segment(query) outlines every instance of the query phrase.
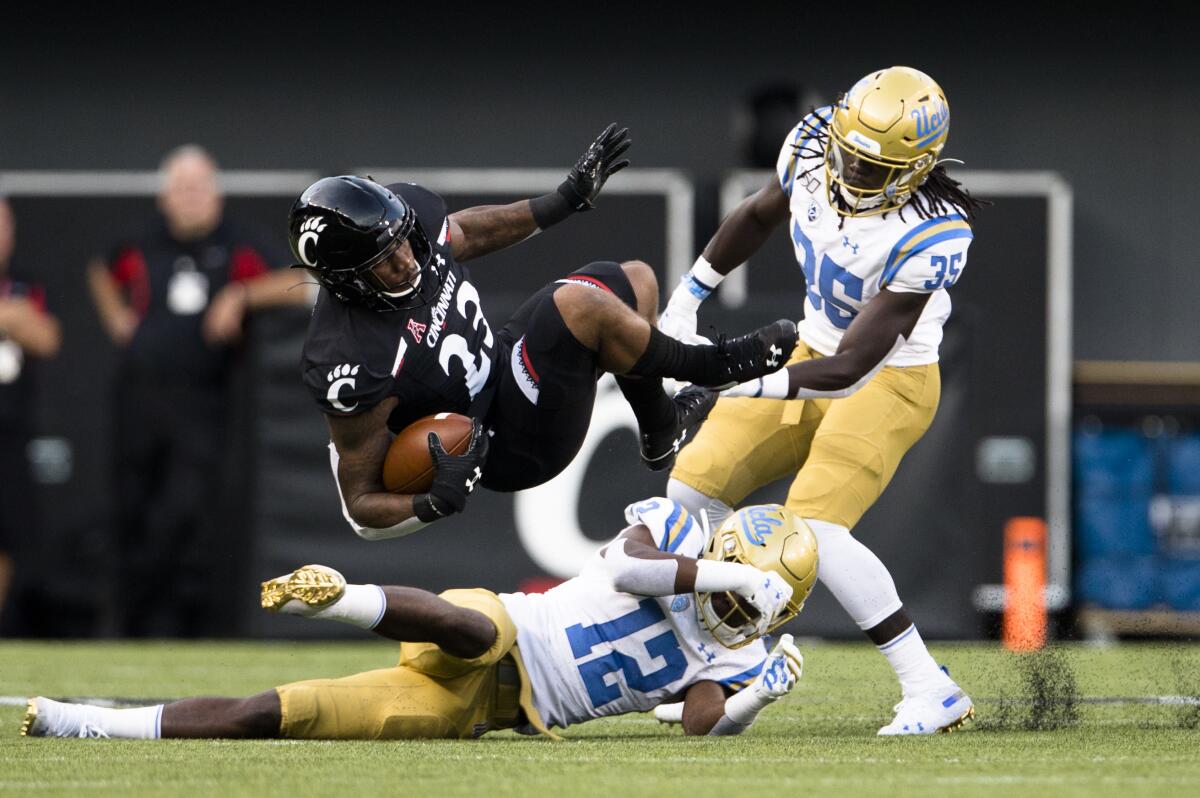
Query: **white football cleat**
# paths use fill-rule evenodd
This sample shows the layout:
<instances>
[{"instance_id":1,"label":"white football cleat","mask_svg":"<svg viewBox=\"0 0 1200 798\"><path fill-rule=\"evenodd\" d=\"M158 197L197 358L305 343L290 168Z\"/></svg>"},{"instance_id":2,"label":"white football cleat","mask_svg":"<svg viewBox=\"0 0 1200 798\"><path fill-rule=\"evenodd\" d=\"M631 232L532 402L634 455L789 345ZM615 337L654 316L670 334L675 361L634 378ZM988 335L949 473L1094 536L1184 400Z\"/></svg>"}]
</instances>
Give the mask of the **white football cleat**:
<instances>
[{"instance_id":1,"label":"white football cleat","mask_svg":"<svg viewBox=\"0 0 1200 798\"><path fill-rule=\"evenodd\" d=\"M63 737L104 738L109 737L88 714L86 706L59 702L41 696L28 699L27 707L20 731L21 736L42 737Z\"/></svg>"},{"instance_id":2,"label":"white football cleat","mask_svg":"<svg viewBox=\"0 0 1200 798\"><path fill-rule=\"evenodd\" d=\"M917 735L954 732L968 719L974 716L973 703L963 690L953 683L945 687L906 698L894 707L896 714L892 722L878 729L877 736Z\"/></svg>"}]
</instances>

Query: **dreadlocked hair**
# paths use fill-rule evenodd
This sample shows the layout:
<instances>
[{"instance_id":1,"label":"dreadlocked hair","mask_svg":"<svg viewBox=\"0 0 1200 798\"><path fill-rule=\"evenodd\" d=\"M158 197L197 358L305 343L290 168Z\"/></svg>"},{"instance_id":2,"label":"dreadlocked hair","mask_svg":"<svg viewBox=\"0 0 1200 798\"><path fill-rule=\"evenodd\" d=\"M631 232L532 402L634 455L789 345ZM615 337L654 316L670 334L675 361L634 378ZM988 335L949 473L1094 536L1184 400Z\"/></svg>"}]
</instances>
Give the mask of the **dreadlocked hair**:
<instances>
[{"instance_id":1,"label":"dreadlocked hair","mask_svg":"<svg viewBox=\"0 0 1200 798\"><path fill-rule=\"evenodd\" d=\"M900 208L899 212L902 219L904 209L911 205L921 219L928 219L947 214L957 209L969 219L974 219L978 210L982 207L993 205L990 201L976 199L966 190L961 187L961 183L950 177L944 166L936 165L908 203Z\"/></svg>"}]
</instances>

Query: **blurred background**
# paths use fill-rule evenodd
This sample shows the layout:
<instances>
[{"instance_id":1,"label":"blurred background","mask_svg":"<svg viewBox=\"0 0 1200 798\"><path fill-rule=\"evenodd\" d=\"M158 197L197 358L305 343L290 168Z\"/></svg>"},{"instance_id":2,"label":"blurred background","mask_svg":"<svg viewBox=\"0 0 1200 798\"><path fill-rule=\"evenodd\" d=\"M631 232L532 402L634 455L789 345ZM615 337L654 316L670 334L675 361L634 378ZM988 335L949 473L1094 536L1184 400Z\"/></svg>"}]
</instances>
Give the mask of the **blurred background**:
<instances>
[{"instance_id":1,"label":"blurred background","mask_svg":"<svg viewBox=\"0 0 1200 798\"><path fill-rule=\"evenodd\" d=\"M256 583L306 562L327 562L358 581L536 590L570 574L584 551L619 528L625 503L665 491L665 478L637 468L634 425L618 395L601 394L591 439L576 466L547 488L518 495L476 494L466 514L406 540L366 544L343 523L327 461L325 424L299 380L298 358L308 313L298 297L249 310L220 366L222 425L177 405L174 426L208 438L198 549L131 572L129 561L147 554L123 527L114 459L142 412L123 397L132 381L88 269L91 262L130 287L129 248L153 249L162 158L183 144L198 143L219 163L230 262L246 247L268 268L287 264L284 220L292 199L315 177L348 171L417 181L443 193L452 209L551 191L589 141L611 120L631 128L633 167L608 184L597 210L470 268L494 327L542 282L594 259L643 258L658 268L665 298L733 203L766 182L783 137L810 106L827 103L869 70L898 63L921 68L942 84L953 112L947 155L966 162L951 173L995 205L982 212L942 351L944 394L936 422L856 532L888 565L926 638L993 637L1003 599L1003 531L1010 517L1034 516L1049 523L1048 600L1059 636L1196 635L1200 629L1200 355L1194 309L1200 294L1200 230L1192 197L1200 178L1194 143L1200 120L1194 14L1180 1L1119 13L1015 3L980 7L755 3L709 9L683 4L605 4L564 11L553 4L497 7L180 6L154 19L118 9L60 17L33 13L0 29L0 186L16 223L10 275L61 323L54 357L22 353L7 401L1 575L8 587L0 628L6 636L291 636L340 632L259 612ZM702 310L701 322L737 332L801 310L804 283L782 232ZM835 638L859 633L821 588L794 631ZM175 621L129 625L184 592L192 596ZM204 291L258 275L243 256ZM164 434L164 462L186 444ZM192 302L189 281L168 302ZM782 485L757 498L782 498Z\"/></svg>"}]
</instances>

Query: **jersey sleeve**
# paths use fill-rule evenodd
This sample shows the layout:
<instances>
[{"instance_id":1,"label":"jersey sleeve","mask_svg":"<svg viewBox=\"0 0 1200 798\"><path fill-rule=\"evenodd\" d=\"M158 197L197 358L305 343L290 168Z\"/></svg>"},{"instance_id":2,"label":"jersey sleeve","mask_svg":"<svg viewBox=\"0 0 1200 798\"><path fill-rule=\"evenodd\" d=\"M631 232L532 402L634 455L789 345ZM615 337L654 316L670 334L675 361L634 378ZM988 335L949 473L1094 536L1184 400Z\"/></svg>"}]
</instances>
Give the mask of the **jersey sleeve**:
<instances>
[{"instance_id":1,"label":"jersey sleeve","mask_svg":"<svg viewBox=\"0 0 1200 798\"><path fill-rule=\"evenodd\" d=\"M764 640L759 639L739 649L726 650L701 674L699 678L715 681L731 692L735 693L749 686L761 672L765 664L768 652Z\"/></svg>"},{"instance_id":2,"label":"jersey sleeve","mask_svg":"<svg viewBox=\"0 0 1200 798\"><path fill-rule=\"evenodd\" d=\"M700 523L682 505L667 498L657 497L629 505L624 512L628 524L643 524L648 528L655 543L659 550L692 558L699 558L707 544L706 534Z\"/></svg>"},{"instance_id":3,"label":"jersey sleeve","mask_svg":"<svg viewBox=\"0 0 1200 798\"><path fill-rule=\"evenodd\" d=\"M961 216L953 215L925 221L905 234L890 251L880 279L880 287L900 292L929 293L953 286L965 268L968 249L973 236L970 226Z\"/></svg>"},{"instance_id":4,"label":"jersey sleeve","mask_svg":"<svg viewBox=\"0 0 1200 798\"><path fill-rule=\"evenodd\" d=\"M783 191L790 197L798 170L798 163L802 160L808 161L820 155L820 141L824 128L829 124L831 117L831 107L826 106L806 115L789 133L785 138L777 159L776 174Z\"/></svg>"},{"instance_id":5,"label":"jersey sleeve","mask_svg":"<svg viewBox=\"0 0 1200 798\"><path fill-rule=\"evenodd\" d=\"M429 240L436 245L445 245L449 240L448 210L444 199L434 192L414 183L396 183L386 187L400 196L413 207L424 232Z\"/></svg>"},{"instance_id":6,"label":"jersey sleeve","mask_svg":"<svg viewBox=\"0 0 1200 798\"><path fill-rule=\"evenodd\" d=\"M306 364L303 374L303 381L321 410L328 415L347 416L359 414L377 405L390 394L392 383L391 375L375 375L364 366L353 363L339 363L327 365Z\"/></svg>"}]
</instances>

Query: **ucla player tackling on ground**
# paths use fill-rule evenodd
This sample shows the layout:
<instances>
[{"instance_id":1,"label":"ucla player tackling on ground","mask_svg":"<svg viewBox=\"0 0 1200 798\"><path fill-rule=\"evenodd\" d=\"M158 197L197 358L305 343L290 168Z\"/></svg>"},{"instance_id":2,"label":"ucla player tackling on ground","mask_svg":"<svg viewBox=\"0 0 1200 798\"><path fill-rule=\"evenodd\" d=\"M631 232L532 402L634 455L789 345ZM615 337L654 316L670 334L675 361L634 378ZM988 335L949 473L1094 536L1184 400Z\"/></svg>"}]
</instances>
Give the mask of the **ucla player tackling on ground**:
<instances>
[{"instance_id":1,"label":"ucla player tackling on ground","mask_svg":"<svg viewBox=\"0 0 1200 798\"><path fill-rule=\"evenodd\" d=\"M146 708L112 709L32 698L21 732L30 736L361 739L470 738L504 727L553 736L548 729L679 702L683 708L662 718L681 721L687 734L733 735L748 729L762 709L789 693L801 676L803 659L787 634L769 652L762 636L797 615L816 581L817 541L802 521L778 505L752 506L730 517L714 534L676 502L657 497L626 508L627 528L588 563L581 574L544 594L495 594L483 589L446 591L439 596L414 588L348 584L335 570L312 564L263 584L262 605L269 610L354 624L401 643L399 665L342 678L296 682L246 698L192 698Z\"/></svg>"},{"instance_id":2,"label":"ucla player tackling on ground","mask_svg":"<svg viewBox=\"0 0 1200 798\"><path fill-rule=\"evenodd\" d=\"M696 513L702 508L718 519L756 488L795 473L786 505L812 528L821 548L819 578L893 665L904 693L893 721L879 730L880 735L931 733L954 728L973 713L973 703L930 657L882 561L848 533L887 486L905 454L931 424L940 396L938 349L951 305L948 292L964 271L972 232L968 220L978 206L938 164L949 130L949 108L943 91L928 75L908 67L894 67L867 74L832 106L817 109L798 124L783 143L774 179L730 213L673 295L659 322L661 330L683 340L695 340L697 307L728 273L756 252L775 228L785 222L807 284L800 342L785 368L725 392L694 442L682 452L670 477L669 495Z\"/></svg>"}]
</instances>

